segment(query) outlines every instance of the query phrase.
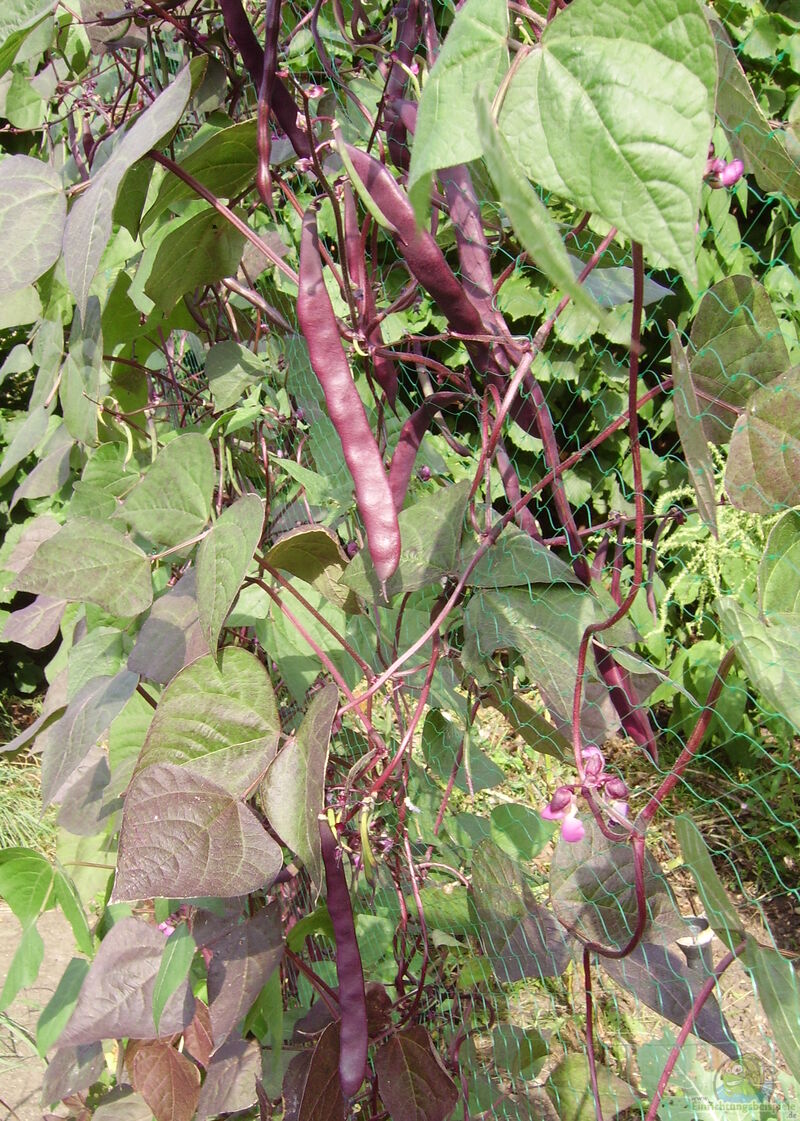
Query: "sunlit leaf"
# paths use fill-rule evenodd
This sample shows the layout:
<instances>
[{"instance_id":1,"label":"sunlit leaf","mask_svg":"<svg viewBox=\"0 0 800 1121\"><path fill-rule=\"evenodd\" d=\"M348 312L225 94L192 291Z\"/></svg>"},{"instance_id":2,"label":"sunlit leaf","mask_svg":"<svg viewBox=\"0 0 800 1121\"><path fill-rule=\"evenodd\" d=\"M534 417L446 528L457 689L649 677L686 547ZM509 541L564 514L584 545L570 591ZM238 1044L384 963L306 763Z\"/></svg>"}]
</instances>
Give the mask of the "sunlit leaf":
<instances>
[{"instance_id":1,"label":"sunlit leaf","mask_svg":"<svg viewBox=\"0 0 800 1121\"><path fill-rule=\"evenodd\" d=\"M280 963L283 952L283 936L277 904L273 903L232 929L229 933L213 941L213 953L208 972L208 992L210 1019L215 1048L225 1042L238 1023L244 1018L261 990Z\"/></svg>"},{"instance_id":2,"label":"sunlit leaf","mask_svg":"<svg viewBox=\"0 0 800 1121\"><path fill-rule=\"evenodd\" d=\"M264 519L264 505L257 495L251 494L243 497L226 509L213 525L211 531L202 542L197 553L197 597L200 625L210 651L215 651L223 624L236 597L261 537Z\"/></svg>"},{"instance_id":3,"label":"sunlit leaf","mask_svg":"<svg viewBox=\"0 0 800 1121\"><path fill-rule=\"evenodd\" d=\"M675 325L670 320L672 369L674 388L673 403L676 425L686 463L696 496L700 515L713 534L717 537L716 501L714 468L701 420L702 413L692 381L687 354L679 339Z\"/></svg>"},{"instance_id":4,"label":"sunlit leaf","mask_svg":"<svg viewBox=\"0 0 800 1121\"><path fill-rule=\"evenodd\" d=\"M3 268L0 274L0 298L5 299L9 294L30 284L44 274L59 256L66 215L66 199L59 174L45 162L25 155L7 156L0 164L0 249L3 255Z\"/></svg>"}]
</instances>

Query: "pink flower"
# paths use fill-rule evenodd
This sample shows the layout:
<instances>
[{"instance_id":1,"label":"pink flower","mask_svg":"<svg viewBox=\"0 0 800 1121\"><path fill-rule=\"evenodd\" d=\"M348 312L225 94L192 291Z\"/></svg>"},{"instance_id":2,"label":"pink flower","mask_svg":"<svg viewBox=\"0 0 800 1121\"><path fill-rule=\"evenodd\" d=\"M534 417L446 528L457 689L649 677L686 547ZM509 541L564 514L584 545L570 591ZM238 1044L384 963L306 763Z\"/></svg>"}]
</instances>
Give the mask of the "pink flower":
<instances>
[{"instance_id":1,"label":"pink flower","mask_svg":"<svg viewBox=\"0 0 800 1121\"><path fill-rule=\"evenodd\" d=\"M584 826L577 817L577 808L575 796L570 787L562 786L557 789L550 801L540 812L545 820L561 822L561 836L566 842L574 843L582 840L585 834Z\"/></svg>"},{"instance_id":2,"label":"pink flower","mask_svg":"<svg viewBox=\"0 0 800 1121\"><path fill-rule=\"evenodd\" d=\"M719 181L723 187L729 187L735 184L742 176L744 172L744 165L741 159L736 159L726 165L723 169L718 172L718 177Z\"/></svg>"}]
</instances>

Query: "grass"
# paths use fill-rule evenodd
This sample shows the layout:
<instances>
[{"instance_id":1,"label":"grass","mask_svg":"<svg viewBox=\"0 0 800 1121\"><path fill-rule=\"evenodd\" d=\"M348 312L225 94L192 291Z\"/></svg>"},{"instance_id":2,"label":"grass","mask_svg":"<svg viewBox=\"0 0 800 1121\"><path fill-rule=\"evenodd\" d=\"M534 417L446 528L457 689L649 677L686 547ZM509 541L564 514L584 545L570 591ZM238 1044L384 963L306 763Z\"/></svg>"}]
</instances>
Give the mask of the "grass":
<instances>
[{"instance_id":1,"label":"grass","mask_svg":"<svg viewBox=\"0 0 800 1121\"><path fill-rule=\"evenodd\" d=\"M14 757L0 755L0 850L12 847L28 847L49 856L54 855L56 838L56 812L53 807L41 814L41 769L38 757L29 753L23 753ZM13 738L35 715L32 704L23 706L7 695L0 698L0 723L3 743Z\"/></svg>"}]
</instances>

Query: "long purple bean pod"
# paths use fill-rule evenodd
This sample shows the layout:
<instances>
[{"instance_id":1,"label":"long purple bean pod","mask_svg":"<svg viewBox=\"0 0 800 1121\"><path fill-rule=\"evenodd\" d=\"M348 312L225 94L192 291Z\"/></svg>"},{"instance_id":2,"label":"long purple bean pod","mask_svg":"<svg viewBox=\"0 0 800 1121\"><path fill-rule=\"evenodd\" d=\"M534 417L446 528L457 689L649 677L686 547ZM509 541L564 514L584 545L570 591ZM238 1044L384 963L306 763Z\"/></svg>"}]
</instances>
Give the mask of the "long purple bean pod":
<instances>
[{"instance_id":1,"label":"long purple bean pod","mask_svg":"<svg viewBox=\"0 0 800 1121\"><path fill-rule=\"evenodd\" d=\"M383 390L390 407L394 408L398 389L398 378L395 364L390 358L375 352L373 348L383 346L383 338L380 324L375 322L376 310L373 292L367 278L365 250L358 221L354 195L349 182L344 188L344 215L345 249L348 271L359 316L359 325L366 334L366 340L370 348L370 357L375 380ZM372 322L372 327L366 326Z\"/></svg>"},{"instance_id":2,"label":"long purple bean pod","mask_svg":"<svg viewBox=\"0 0 800 1121\"><path fill-rule=\"evenodd\" d=\"M418 229L412 206L406 194L388 170L381 162L359 149L345 144L349 158L358 176L368 191L374 203L395 229L397 246L412 274L430 294L455 330L464 335L480 335L486 332L478 312L468 298L464 289L453 273L435 239L427 231Z\"/></svg>"},{"instance_id":3,"label":"long purple bean pod","mask_svg":"<svg viewBox=\"0 0 800 1121\"><path fill-rule=\"evenodd\" d=\"M357 941L350 896L341 859L341 853L327 820L320 816L319 825L322 858L325 870L327 894L327 906L335 936L339 1003L341 1016L340 1039L339 1075L342 1092L346 1099L352 1098L360 1089L366 1074L368 1039L368 1027L366 998L362 964Z\"/></svg>"},{"instance_id":4,"label":"long purple bean pod","mask_svg":"<svg viewBox=\"0 0 800 1121\"><path fill-rule=\"evenodd\" d=\"M400 512L407 491L416 457L423 437L430 426L431 420L439 408L464 400L464 395L456 392L446 391L432 394L404 423L393 454L389 472L389 485L396 510Z\"/></svg>"},{"instance_id":5,"label":"long purple bean pod","mask_svg":"<svg viewBox=\"0 0 800 1121\"><path fill-rule=\"evenodd\" d=\"M630 682L628 671L616 661L611 651L604 648L596 641L592 639L592 647L598 671L609 691L610 698L624 730L639 747L643 748L654 762L658 762L658 750L650 721L646 711L636 702Z\"/></svg>"},{"instance_id":6,"label":"long purple bean pod","mask_svg":"<svg viewBox=\"0 0 800 1121\"><path fill-rule=\"evenodd\" d=\"M410 67L419 36L419 0L402 0L396 10L397 23L398 27L394 53L397 62L393 61L386 85L384 102L387 107L391 107L395 101L403 97L408 80L408 74L406 68ZM407 138L407 126L400 116L394 115L390 121L387 117L387 144L393 163L401 170L408 170L410 154Z\"/></svg>"},{"instance_id":7,"label":"long purple bean pod","mask_svg":"<svg viewBox=\"0 0 800 1121\"><path fill-rule=\"evenodd\" d=\"M262 77L259 94L257 124L258 165L256 176L256 186L262 201L273 211L272 184L270 167L271 141L270 116L276 80L277 57L281 20L281 0L266 0L265 17L265 41L263 54Z\"/></svg>"},{"instance_id":8,"label":"long purple bean pod","mask_svg":"<svg viewBox=\"0 0 800 1121\"><path fill-rule=\"evenodd\" d=\"M382 459L362 402L354 383L347 358L340 339L335 314L324 282L315 212L310 208L304 215L301 238L297 311L299 324L308 346L310 363L323 389L330 418L341 441L346 463L354 482L357 505L366 530L370 553L378 578L384 586L399 564L401 543L396 511Z\"/></svg>"},{"instance_id":9,"label":"long purple bean pod","mask_svg":"<svg viewBox=\"0 0 800 1121\"><path fill-rule=\"evenodd\" d=\"M227 30L238 48L244 63L257 90L260 90L264 68L263 51L256 37L240 0L220 0L220 5ZM271 109L298 156L307 158L310 153L309 137L297 125L298 107L282 82L276 79L273 91Z\"/></svg>"}]
</instances>

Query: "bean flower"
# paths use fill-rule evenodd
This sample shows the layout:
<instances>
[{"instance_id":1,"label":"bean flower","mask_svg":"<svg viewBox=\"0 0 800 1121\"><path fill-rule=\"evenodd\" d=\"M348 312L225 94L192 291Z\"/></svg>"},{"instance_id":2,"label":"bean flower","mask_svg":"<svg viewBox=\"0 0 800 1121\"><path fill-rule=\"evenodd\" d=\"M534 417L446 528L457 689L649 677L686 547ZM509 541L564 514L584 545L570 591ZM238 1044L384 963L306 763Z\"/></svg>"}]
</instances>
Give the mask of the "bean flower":
<instances>
[{"instance_id":1,"label":"bean flower","mask_svg":"<svg viewBox=\"0 0 800 1121\"><path fill-rule=\"evenodd\" d=\"M628 809L626 784L617 776L605 771L605 758L597 745L589 745L581 753L584 766L584 780L582 784L564 785L557 788L549 802L540 812L545 821L561 821L561 836L564 841L575 844L585 837L585 828L578 816L577 796L583 788L599 791L608 805L616 815L627 816Z\"/></svg>"}]
</instances>

